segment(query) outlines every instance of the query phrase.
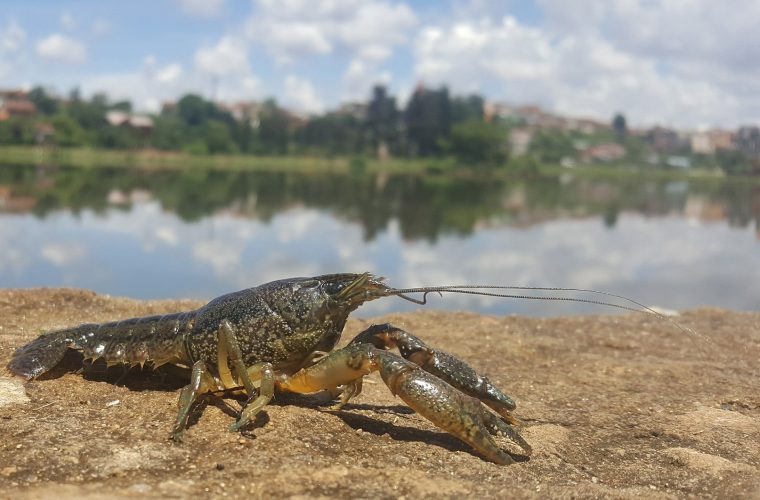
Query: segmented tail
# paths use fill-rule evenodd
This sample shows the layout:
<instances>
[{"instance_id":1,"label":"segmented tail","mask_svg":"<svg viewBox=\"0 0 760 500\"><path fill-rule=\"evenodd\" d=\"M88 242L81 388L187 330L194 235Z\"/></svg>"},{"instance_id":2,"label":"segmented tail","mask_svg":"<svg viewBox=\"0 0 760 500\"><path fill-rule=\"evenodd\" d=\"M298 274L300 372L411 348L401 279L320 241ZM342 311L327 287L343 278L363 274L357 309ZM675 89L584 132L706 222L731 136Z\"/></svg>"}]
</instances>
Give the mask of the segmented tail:
<instances>
[{"instance_id":1,"label":"segmented tail","mask_svg":"<svg viewBox=\"0 0 760 500\"><path fill-rule=\"evenodd\" d=\"M72 330L61 330L43 334L33 341L15 351L11 360L8 365L8 369L15 374L30 379L35 378L50 370L62 360L66 351L74 341L71 337Z\"/></svg>"}]
</instances>

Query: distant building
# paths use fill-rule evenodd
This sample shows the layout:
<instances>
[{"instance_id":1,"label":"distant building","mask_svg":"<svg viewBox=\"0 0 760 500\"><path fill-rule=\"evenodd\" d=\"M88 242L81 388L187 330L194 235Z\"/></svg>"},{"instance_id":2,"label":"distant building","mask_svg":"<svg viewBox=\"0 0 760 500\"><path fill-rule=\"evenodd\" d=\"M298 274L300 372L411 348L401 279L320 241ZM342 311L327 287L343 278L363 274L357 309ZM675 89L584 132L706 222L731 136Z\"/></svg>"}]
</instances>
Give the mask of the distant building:
<instances>
[{"instance_id":1,"label":"distant building","mask_svg":"<svg viewBox=\"0 0 760 500\"><path fill-rule=\"evenodd\" d=\"M28 92L24 90L18 89L7 89L3 90L0 90L0 100L26 100L28 97Z\"/></svg>"},{"instance_id":2,"label":"distant building","mask_svg":"<svg viewBox=\"0 0 760 500\"><path fill-rule=\"evenodd\" d=\"M655 127L646 134L645 138L651 145L654 150L658 152L665 153L676 152L682 149L688 148L689 144L676 131L661 127Z\"/></svg>"},{"instance_id":3,"label":"distant building","mask_svg":"<svg viewBox=\"0 0 760 500\"><path fill-rule=\"evenodd\" d=\"M689 135L690 146L693 153L702 154L713 154L719 150L731 150L736 149L734 142L735 134L730 131L718 129L696 132Z\"/></svg>"},{"instance_id":4,"label":"distant building","mask_svg":"<svg viewBox=\"0 0 760 500\"><path fill-rule=\"evenodd\" d=\"M515 112L526 125L535 127L541 129L567 129L568 123L568 119L547 112L535 105L515 107Z\"/></svg>"},{"instance_id":5,"label":"distant building","mask_svg":"<svg viewBox=\"0 0 760 500\"><path fill-rule=\"evenodd\" d=\"M625 148L621 145L617 143L605 143L589 147L583 151L582 156L583 159L588 162L609 162L622 159L626 154Z\"/></svg>"},{"instance_id":6,"label":"distant building","mask_svg":"<svg viewBox=\"0 0 760 500\"><path fill-rule=\"evenodd\" d=\"M735 134L733 131L717 129L714 129L707 132L707 134L712 142L715 150L732 150L736 149L735 142Z\"/></svg>"},{"instance_id":7,"label":"distant building","mask_svg":"<svg viewBox=\"0 0 760 500\"><path fill-rule=\"evenodd\" d=\"M517 112L516 108L510 105L503 103L486 102L483 108L485 122L492 122L497 119L510 123L518 123L523 120Z\"/></svg>"},{"instance_id":8,"label":"distant building","mask_svg":"<svg viewBox=\"0 0 760 500\"><path fill-rule=\"evenodd\" d=\"M23 99L0 97L0 121L2 121L17 117L21 118L34 116L37 111L35 104L29 100Z\"/></svg>"},{"instance_id":9,"label":"distant building","mask_svg":"<svg viewBox=\"0 0 760 500\"><path fill-rule=\"evenodd\" d=\"M577 131L587 135L591 135L608 130L611 128L609 124L586 118L571 118L566 120L565 129L569 131Z\"/></svg>"},{"instance_id":10,"label":"distant building","mask_svg":"<svg viewBox=\"0 0 760 500\"><path fill-rule=\"evenodd\" d=\"M533 138L533 131L529 128L513 128L509 134L509 138L510 154L515 157L522 156L527 153Z\"/></svg>"},{"instance_id":11,"label":"distant building","mask_svg":"<svg viewBox=\"0 0 760 500\"><path fill-rule=\"evenodd\" d=\"M252 101L248 102L241 102L230 104L220 103L216 103L217 107L230 113L236 121L243 123L248 122L252 128L257 129L260 125L261 119L261 115L263 108L263 104L259 102Z\"/></svg>"},{"instance_id":12,"label":"distant building","mask_svg":"<svg viewBox=\"0 0 760 500\"><path fill-rule=\"evenodd\" d=\"M713 154L715 151L715 146L711 138L707 132L697 132L690 134L689 138L691 151L697 154Z\"/></svg>"},{"instance_id":13,"label":"distant building","mask_svg":"<svg viewBox=\"0 0 760 500\"><path fill-rule=\"evenodd\" d=\"M760 157L760 129L756 126L744 126L739 129L736 134L735 139L736 148L747 156L756 157Z\"/></svg>"},{"instance_id":14,"label":"distant building","mask_svg":"<svg viewBox=\"0 0 760 500\"><path fill-rule=\"evenodd\" d=\"M108 124L112 126L128 128L138 131L146 136L151 133L154 127L153 119L147 115L137 115L116 110L111 110L106 113L105 118Z\"/></svg>"}]
</instances>

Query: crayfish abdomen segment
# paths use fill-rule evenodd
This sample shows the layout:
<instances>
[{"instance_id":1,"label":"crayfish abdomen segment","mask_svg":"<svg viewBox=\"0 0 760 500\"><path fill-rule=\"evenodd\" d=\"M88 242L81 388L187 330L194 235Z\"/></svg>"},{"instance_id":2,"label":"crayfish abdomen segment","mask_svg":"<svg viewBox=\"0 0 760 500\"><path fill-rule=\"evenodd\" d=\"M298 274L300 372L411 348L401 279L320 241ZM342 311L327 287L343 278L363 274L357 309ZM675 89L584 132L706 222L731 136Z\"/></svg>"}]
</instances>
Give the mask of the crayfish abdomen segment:
<instances>
[{"instance_id":1,"label":"crayfish abdomen segment","mask_svg":"<svg viewBox=\"0 0 760 500\"><path fill-rule=\"evenodd\" d=\"M182 341L184 332L192 326L194 311L160 316L153 316L133 318L121 321L99 324L83 324L73 328L55 331L44 334L16 351L8 366L11 372L31 379L40 376L54 367L62 360L66 350L70 348L81 351L85 359L94 360L103 358L108 365L122 364L133 365L151 362L154 367L167 363L174 362L186 363Z\"/></svg>"}]
</instances>

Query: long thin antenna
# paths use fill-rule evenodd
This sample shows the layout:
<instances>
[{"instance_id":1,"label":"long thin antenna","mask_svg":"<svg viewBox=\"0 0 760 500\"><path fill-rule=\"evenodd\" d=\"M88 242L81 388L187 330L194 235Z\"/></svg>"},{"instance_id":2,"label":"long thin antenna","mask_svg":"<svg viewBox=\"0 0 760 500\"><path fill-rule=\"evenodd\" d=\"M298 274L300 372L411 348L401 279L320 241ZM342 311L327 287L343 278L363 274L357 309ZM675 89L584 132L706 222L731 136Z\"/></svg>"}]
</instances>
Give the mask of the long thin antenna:
<instances>
[{"instance_id":1,"label":"long thin antenna","mask_svg":"<svg viewBox=\"0 0 760 500\"><path fill-rule=\"evenodd\" d=\"M545 300L575 302L606 306L629 311L653 315L672 324L685 333L692 335L709 342L709 340L691 329L682 325L650 307L630 298L617 294L590 289L576 288L549 287L510 286L498 285L448 285L444 286L424 287L398 289L389 289L391 294L419 304L425 304L427 293L440 293L444 292L484 296L534 300ZM518 290L553 291L589 293L621 299L638 307L634 307L603 301L574 297L548 296L486 292L482 291L491 289ZM423 293L423 298L419 300L407 295L413 293Z\"/></svg>"}]
</instances>

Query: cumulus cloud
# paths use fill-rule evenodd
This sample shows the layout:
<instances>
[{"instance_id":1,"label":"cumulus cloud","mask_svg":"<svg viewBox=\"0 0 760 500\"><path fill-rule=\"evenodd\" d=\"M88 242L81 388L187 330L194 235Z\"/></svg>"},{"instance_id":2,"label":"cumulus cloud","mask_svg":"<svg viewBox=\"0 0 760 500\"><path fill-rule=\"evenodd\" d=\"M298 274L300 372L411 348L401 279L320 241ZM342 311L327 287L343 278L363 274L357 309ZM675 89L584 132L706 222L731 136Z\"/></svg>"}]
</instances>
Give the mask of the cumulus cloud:
<instances>
[{"instance_id":1,"label":"cumulus cloud","mask_svg":"<svg viewBox=\"0 0 760 500\"><path fill-rule=\"evenodd\" d=\"M180 94L191 90L196 82L182 78L184 73L182 65L176 62L159 65L154 56L148 56L137 70L120 73L94 75L83 81L82 90L86 93L104 92L114 99L131 99L137 109L155 112L159 111L162 100L171 100Z\"/></svg>"},{"instance_id":2,"label":"cumulus cloud","mask_svg":"<svg viewBox=\"0 0 760 500\"><path fill-rule=\"evenodd\" d=\"M4 28L0 28L0 55L4 54L13 53L19 51L26 39L26 33L20 25L15 20L11 20Z\"/></svg>"},{"instance_id":3,"label":"cumulus cloud","mask_svg":"<svg viewBox=\"0 0 760 500\"><path fill-rule=\"evenodd\" d=\"M407 42L410 30L417 24L416 16L410 7L403 3L350 0L339 2L328 0L313 1L305 0L257 0L257 7L247 23L246 32L251 39L264 45L272 56L282 64L292 63L303 57L329 54L340 48L357 54L366 59L381 61L391 56L394 48Z\"/></svg>"},{"instance_id":4,"label":"cumulus cloud","mask_svg":"<svg viewBox=\"0 0 760 500\"><path fill-rule=\"evenodd\" d=\"M754 96L739 99L737 90L718 82L713 73L688 73L673 63L668 71L663 70L663 61L654 56L659 49L650 55L621 40L622 35L608 35L605 26L622 26L624 13L626 24L641 27L647 24L637 22L631 11L617 10L620 20L610 14L613 3L585 0L584 9L561 7L552 10L545 27L525 26L510 16L497 23L489 19L462 21L440 26L426 26L418 34L414 47L416 77L432 84L448 83L457 91L480 91L492 96L518 103L533 102L562 113L608 119L618 110L625 110L631 122L641 124L662 123L685 127L718 123L735 124L758 117L760 110L760 84L748 84L759 91ZM556 7L558 3L546 0L544 6ZM578 10L589 13L579 17ZM628 5L641 3L633 1L623 3ZM637 47L644 47L642 40Z\"/></svg>"},{"instance_id":5,"label":"cumulus cloud","mask_svg":"<svg viewBox=\"0 0 760 500\"><path fill-rule=\"evenodd\" d=\"M226 4L226 0L174 0L184 12L190 15L205 18L217 17L224 9Z\"/></svg>"},{"instance_id":6,"label":"cumulus cloud","mask_svg":"<svg viewBox=\"0 0 760 500\"><path fill-rule=\"evenodd\" d=\"M246 100L260 98L263 94L261 81L248 70L237 74L231 74L220 72L223 65L216 68L216 73L208 73L192 68L186 69L178 61L161 63L153 55L146 57L142 65L134 70L120 73L93 75L83 81L82 90L87 94L98 92L104 92L114 99L130 99L138 110L156 112L160 110L162 102L173 100L182 94L200 91L223 101ZM214 82L209 81L209 76L221 75L224 73L224 77Z\"/></svg>"},{"instance_id":7,"label":"cumulus cloud","mask_svg":"<svg viewBox=\"0 0 760 500\"><path fill-rule=\"evenodd\" d=\"M349 66L345 72L342 79L342 84L343 92L342 96L344 100L357 100L366 99L370 93L371 87L378 83L386 85L389 85L392 80L392 76L390 72L386 70L382 71L378 70L376 65L360 58L356 58L350 62Z\"/></svg>"},{"instance_id":8,"label":"cumulus cloud","mask_svg":"<svg viewBox=\"0 0 760 500\"><path fill-rule=\"evenodd\" d=\"M308 113L318 113L323 111L325 106L311 82L293 75L288 75L284 82L283 99L286 104L296 110Z\"/></svg>"},{"instance_id":9,"label":"cumulus cloud","mask_svg":"<svg viewBox=\"0 0 760 500\"><path fill-rule=\"evenodd\" d=\"M202 47L195 54L195 63L197 68L204 73L218 77L237 74L250 73L247 48L243 41L231 36L223 36L215 46Z\"/></svg>"},{"instance_id":10,"label":"cumulus cloud","mask_svg":"<svg viewBox=\"0 0 760 500\"><path fill-rule=\"evenodd\" d=\"M13 73L20 61L22 48L26 39L26 33L20 25L14 20L10 20L5 27L0 27L0 80Z\"/></svg>"},{"instance_id":11,"label":"cumulus cloud","mask_svg":"<svg viewBox=\"0 0 760 500\"><path fill-rule=\"evenodd\" d=\"M68 266L75 262L80 261L87 256L87 251L84 245L79 243L67 242L50 242L42 247L40 252L43 259L59 267Z\"/></svg>"},{"instance_id":12,"label":"cumulus cloud","mask_svg":"<svg viewBox=\"0 0 760 500\"><path fill-rule=\"evenodd\" d=\"M87 51L84 44L70 37L56 33L49 36L39 41L36 46L37 54L44 59L55 62L80 64L85 62L87 55Z\"/></svg>"},{"instance_id":13,"label":"cumulus cloud","mask_svg":"<svg viewBox=\"0 0 760 500\"><path fill-rule=\"evenodd\" d=\"M172 63L158 70L155 75L155 79L158 83L162 84L171 85L176 84L180 79L183 73L181 64L177 63Z\"/></svg>"}]
</instances>

